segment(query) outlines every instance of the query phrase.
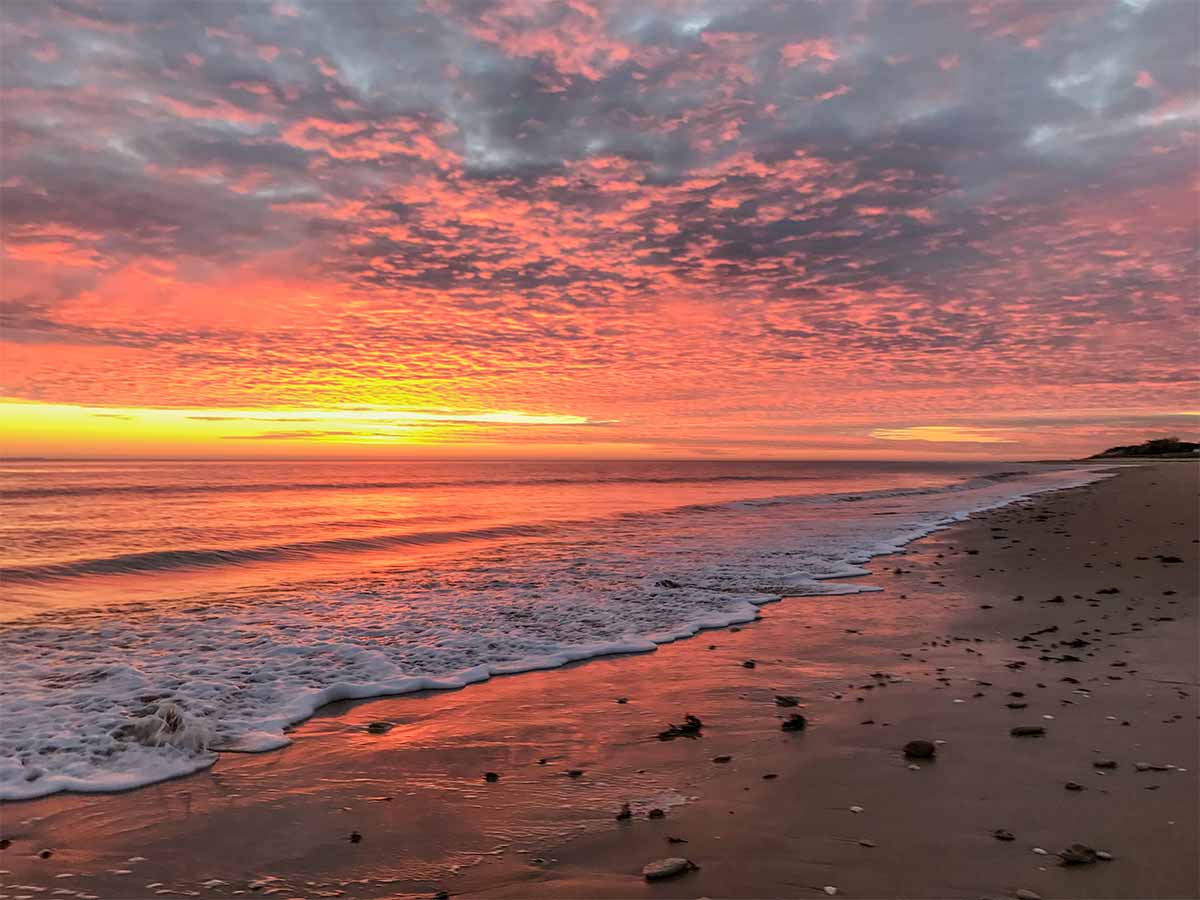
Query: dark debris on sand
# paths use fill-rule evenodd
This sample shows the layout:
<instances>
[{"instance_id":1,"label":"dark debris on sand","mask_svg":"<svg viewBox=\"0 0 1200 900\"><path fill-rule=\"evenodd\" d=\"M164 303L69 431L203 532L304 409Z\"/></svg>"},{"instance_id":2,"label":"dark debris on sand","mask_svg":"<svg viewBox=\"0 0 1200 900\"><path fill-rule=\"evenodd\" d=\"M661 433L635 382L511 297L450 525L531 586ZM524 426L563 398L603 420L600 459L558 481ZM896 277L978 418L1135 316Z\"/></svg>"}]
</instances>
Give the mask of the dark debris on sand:
<instances>
[{"instance_id":1,"label":"dark debris on sand","mask_svg":"<svg viewBox=\"0 0 1200 900\"><path fill-rule=\"evenodd\" d=\"M669 724L667 728L657 735L658 740L666 741L681 737L697 738L701 735L703 723L698 717L688 714L682 724Z\"/></svg>"}]
</instances>

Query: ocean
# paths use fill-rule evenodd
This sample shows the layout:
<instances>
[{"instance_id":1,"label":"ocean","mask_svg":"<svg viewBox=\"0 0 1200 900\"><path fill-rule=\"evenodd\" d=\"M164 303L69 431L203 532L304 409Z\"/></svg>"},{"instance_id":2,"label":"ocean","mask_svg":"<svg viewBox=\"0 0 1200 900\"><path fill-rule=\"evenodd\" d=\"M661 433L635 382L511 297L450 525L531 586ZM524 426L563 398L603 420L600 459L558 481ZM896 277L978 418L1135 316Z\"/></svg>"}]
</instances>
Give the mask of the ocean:
<instances>
[{"instance_id":1,"label":"ocean","mask_svg":"<svg viewBox=\"0 0 1200 900\"><path fill-rule=\"evenodd\" d=\"M755 618L761 604L784 597L865 591L863 563L975 512L1048 490L1083 484L1101 477L1090 466L938 463L708 462L9 461L0 465L0 799L30 798L60 791L119 791L204 769L224 750L266 751L288 744L287 729L330 701L461 686L499 674L549 668L599 655L652 650L659 643Z\"/></svg>"}]
</instances>

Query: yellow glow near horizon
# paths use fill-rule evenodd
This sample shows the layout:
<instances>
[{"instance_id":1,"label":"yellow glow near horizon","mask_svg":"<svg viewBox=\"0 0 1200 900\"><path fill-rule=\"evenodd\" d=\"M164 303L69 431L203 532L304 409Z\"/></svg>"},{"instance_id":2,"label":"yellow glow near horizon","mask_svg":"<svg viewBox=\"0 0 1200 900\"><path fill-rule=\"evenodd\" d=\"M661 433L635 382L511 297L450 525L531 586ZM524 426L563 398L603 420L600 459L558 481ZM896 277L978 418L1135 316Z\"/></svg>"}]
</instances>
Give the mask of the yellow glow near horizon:
<instances>
[{"instance_id":1,"label":"yellow glow near horizon","mask_svg":"<svg viewBox=\"0 0 1200 900\"><path fill-rule=\"evenodd\" d=\"M1170 434L1179 426L1190 431L1192 412L1155 411L1161 422L1146 425L1093 423L1097 411L1069 411L1063 422L1034 412L1015 422L982 414L970 425L872 426L857 419L835 419L808 427L800 439L789 429L760 437L742 427L704 428L702 434L669 417L648 416L614 419L553 412L358 403L263 407L149 407L48 403L0 397L0 453L8 457L44 457L331 458L335 457L624 458L785 459L1012 458L1016 455L1085 455L1106 447L1143 440L1146 434Z\"/></svg>"},{"instance_id":2,"label":"yellow glow near horizon","mask_svg":"<svg viewBox=\"0 0 1200 900\"><path fill-rule=\"evenodd\" d=\"M540 414L506 410L417 410L358 404L312 409L154 408L104 407L0 401L0 424L5 434L3 451L9 455L43 455L68 452L73 454L93 452L158 452L166 450L215 450L223 444L230 452L246 452L248 444L261 444L266 451L339 444L422 446L455 441L454 433L469 430L483 437L496 430L534 426L568 428L597 424L582 416L562 414Z\"/></svg>"}]
</instances>

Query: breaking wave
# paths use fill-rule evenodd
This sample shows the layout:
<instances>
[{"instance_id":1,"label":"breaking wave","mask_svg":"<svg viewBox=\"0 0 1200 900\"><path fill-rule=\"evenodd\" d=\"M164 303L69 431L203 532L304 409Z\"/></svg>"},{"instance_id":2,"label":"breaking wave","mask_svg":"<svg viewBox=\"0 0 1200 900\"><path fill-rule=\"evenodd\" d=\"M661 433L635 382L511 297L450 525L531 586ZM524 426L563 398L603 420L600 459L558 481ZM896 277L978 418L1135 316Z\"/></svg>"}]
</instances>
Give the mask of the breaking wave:
<instances>
[{"instance_id":1,"label":"breaking wave","mask_svg":"<svg viewBox=\"0 0 1200 900\"><path fill-rule=\"evenodd\" d=\"M761 604L787 596L860 592L873 587L836 581L866 574L863 563L977 512L1041 492L1079 485L1105 477L1092 469L1074 468L968 478L944 486L741 499L615 514L592 520L285 543L232 550L194 550L131 554L50 567L25 567L25 578L43 578L251 561L270 556L377 549L415 541L481 540L460 552L326 580L180 600L63 608L10 621L0 628L0 712L0 800L31 798L65 790L98 792L129 789L209 767L222 750L263 751L287 744L286 729L331 701L461 687L497 674L548 668L601 655L645 651L704 629L753 620Z\"/></svg>"}]
</instances>

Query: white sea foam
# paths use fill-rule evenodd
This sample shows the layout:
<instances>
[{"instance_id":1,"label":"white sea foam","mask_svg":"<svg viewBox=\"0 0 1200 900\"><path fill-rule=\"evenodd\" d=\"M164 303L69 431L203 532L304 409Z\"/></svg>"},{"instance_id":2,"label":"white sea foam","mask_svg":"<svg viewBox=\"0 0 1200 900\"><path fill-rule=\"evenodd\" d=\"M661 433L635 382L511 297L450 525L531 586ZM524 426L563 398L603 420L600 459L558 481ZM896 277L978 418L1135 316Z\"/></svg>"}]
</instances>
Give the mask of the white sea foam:
<instances>
[{"instance_id":1,"label":"white sea foam","mask_svg":"<svg viewBox=\"0 0 1200 900\"><path fill-rule=\"evenodd\" d=\"M0 685L0 799L30 798L65 790L100 792L127 789L190 773L211 765L221 750L264 751L288 744L286 729L331 701L465 686L496 674L545 669L605 654L642 652L708 628L752 621L761 604L781 597L874 590L835 581L867 574L862 564L976 512L1047 490L1080 485L1104 476L1088 469L1038 471L1018 477L977 480L946 489L882 491L867 494L761 498L599 521L590 527L490 544L432 565L395 568L337 586L179 602L55 612L7 624L0 639L3 679Z\"/></svg>"}]
</instances>

